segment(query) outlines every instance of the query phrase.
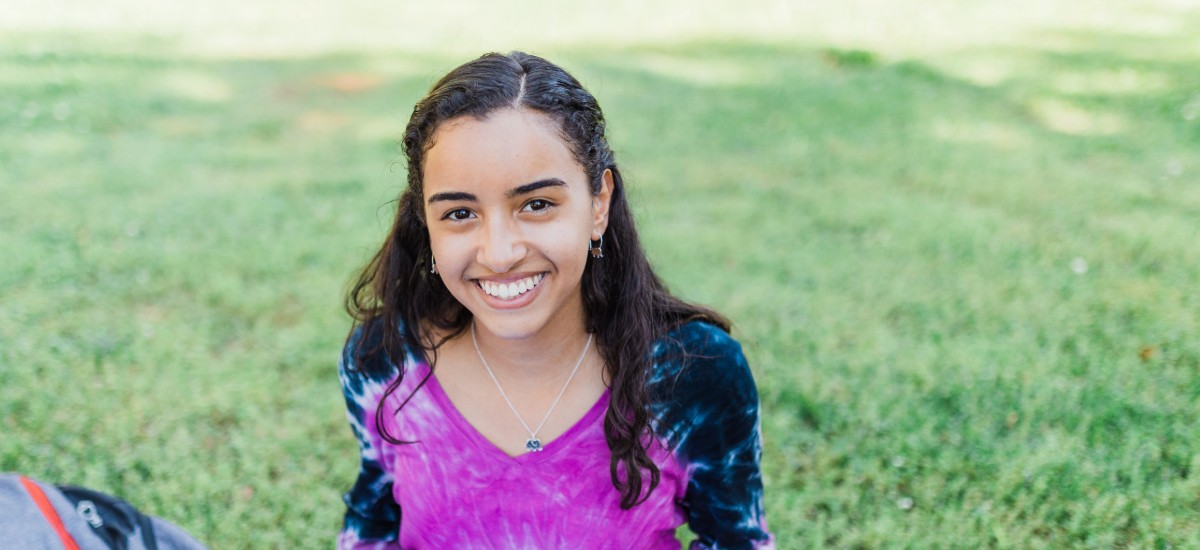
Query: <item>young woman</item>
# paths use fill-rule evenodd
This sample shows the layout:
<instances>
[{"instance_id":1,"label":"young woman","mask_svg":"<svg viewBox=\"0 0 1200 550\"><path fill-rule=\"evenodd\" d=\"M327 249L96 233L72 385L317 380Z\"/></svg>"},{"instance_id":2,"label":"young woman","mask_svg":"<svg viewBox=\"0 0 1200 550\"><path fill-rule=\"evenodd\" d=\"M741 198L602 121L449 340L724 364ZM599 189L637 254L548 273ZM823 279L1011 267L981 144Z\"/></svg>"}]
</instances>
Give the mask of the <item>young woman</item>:
<instances>
[{"instance_id":1,"label":"young woman","mask_svg":"<svg viewBox=\"0 0 1200 550\"><path fill-rule=\"evenodd\" d=\"M347 508L340 548L680 548L674 530L685 522L697 536L692 548L759 548L773 546L763 515L757 391L739 345L728 335L729 322L717 313L672 297L651 269L639 242L620 173L606 138L604 117L594 97L566 72L543 59L520 52L488 55L451 70L415 107L403 139L409 174L392 230L348 297L347 306L356 322L343 351L339 369L351 426L360 443L362 469L345 498Z\"/></svg>"}]
</instances>

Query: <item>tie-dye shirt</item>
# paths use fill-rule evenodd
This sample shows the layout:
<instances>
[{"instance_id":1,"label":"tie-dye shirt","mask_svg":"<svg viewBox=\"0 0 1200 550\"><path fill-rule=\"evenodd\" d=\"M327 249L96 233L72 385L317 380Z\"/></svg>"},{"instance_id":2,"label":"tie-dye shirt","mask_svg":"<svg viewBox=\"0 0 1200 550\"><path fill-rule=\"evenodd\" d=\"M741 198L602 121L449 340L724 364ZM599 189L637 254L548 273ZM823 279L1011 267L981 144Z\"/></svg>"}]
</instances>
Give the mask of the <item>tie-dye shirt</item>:
<instances>
[{"instance_id":1,"label":"tie-dye shirt","mask_svg":"<svg viewBox=\"0 0 1200 550\"><path fill-rule=\"evenodd\" d=\"M356 368L353 355L363 331L359 328L346 344L339 366L351 427L360 444L361 465L357 481L344 497L347 509L337 546L342 549L442 549L451 548L518 549L580 548L585 549L680 549L674 530L685 522L696 535L690 549L773 548L773 539L766 526L762 503L761 455L757 390L739 344L721 329L703 322L690 322L670 332L654 346L650 388L653 396L652 427L656 436L647 451L661 472L661 482L643 503L624 511L610 477L610 455L602 426L610 395L606 392L574 426L537 452L510 457L478 433L454 407L422 358L410 349L402 364L405 374L397 390L388 396L382 417L389 434L414 443L399 445L383 441L375 424L377 407L398 369ZM391 372L378 378L366 372ZM386 361L379 353L371 361Z\"/></svg>"}]
</instances>

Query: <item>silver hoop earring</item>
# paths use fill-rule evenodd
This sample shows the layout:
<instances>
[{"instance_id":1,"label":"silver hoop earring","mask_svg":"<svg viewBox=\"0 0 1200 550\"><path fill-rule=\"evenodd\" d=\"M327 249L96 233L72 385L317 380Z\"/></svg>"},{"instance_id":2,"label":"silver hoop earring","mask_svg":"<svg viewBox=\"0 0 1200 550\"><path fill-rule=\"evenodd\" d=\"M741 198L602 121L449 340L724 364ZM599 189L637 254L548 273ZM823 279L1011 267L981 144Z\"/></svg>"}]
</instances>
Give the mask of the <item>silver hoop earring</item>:
<instances>
[{"instance_id":1,"label":"silver hoop earring","mask_svg":"<svg viewBox=\"0 0 1200 550\"><path fill-rule=\"evenodd\" d=\"M431 255L431 262L430 273L433 274L438 274L438 272L436 264L436 259Z\"/></svg>"},{"instance_id":2,"label":"silver hoop earring","mask_svg":"<svg viewBox=\"0 0 1200 550\"><path fill-rule=\"evenodd\" d=\"M589 241L589 249L590 253L593 258L603 258L603 236L601 236L599 240L593 241Z\"/></svg>"}]
</instances>

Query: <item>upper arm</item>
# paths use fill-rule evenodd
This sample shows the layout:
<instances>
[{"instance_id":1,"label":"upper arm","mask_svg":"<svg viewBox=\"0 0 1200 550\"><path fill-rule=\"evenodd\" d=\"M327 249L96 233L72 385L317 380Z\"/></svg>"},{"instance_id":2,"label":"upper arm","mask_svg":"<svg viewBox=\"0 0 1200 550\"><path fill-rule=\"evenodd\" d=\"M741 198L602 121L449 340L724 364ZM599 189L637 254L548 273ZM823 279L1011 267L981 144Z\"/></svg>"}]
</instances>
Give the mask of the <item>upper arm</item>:
<instances>
[{"instance_id":1,"label":"upper arm","mask_svg":"<svg viewBox=\"0 0 1200 550\"><path fill-rule=\"evenodd\" d=\"M354 352L363 331L360 327L350 338L342 352L338 367L338 372L346 404L347 419L359 445L360 465L358 476L352 487L342 496L346 506L343 528L338 538L338 548L359 548L386 547L397 539L400 520L400 509L392 494L394 479L386 467L384 443L375 424L375 414L389 380L369 376L354 363Z\"/></svg>"},{"instance_id":2,"label":"upper arm","mask_svg":"<svg viewBox=\"0 0 1200 550\"><path fill-rule=\"evenodd\" d=\"M686 356L670 359L681 363L662 388L670 396L660 421L667 423L663 430L690 473L686 493L682 503L690 529L696 534L692 549L759 548L771 546L773 538L767 529L763 507L763 487L760 464L761 446L758 393L750 369L739 344L725 332L710 325L692 323L679 332L678 341Z\"/></svg>"}]
</instances>

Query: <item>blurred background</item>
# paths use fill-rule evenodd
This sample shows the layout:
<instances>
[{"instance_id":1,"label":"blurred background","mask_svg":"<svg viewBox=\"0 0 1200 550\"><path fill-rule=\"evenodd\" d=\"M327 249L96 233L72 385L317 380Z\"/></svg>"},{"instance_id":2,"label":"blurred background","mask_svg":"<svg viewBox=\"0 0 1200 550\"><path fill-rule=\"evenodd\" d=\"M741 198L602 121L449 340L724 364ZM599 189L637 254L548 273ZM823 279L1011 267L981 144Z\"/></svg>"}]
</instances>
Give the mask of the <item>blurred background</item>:
<instances>
[{"instance_id":1,"label":"blurred background","mask_svg":"<svg viewBox=\"0 0 1200 550\"><path fill-rule=\"evenodd\" d=\"M341 523L340 495L354 479L358 458L334 372L349 321L340 304L348 281L381 243L405 176L397 141L414 103L439 75L485 51L529 50L567 67L601 100L652 260L676 293L728 313L754 367L763 403L768 520L782 547L1198 547L1200 542L1200 2L1193 0L828 1L490 2L261 1L5 0L0 12L0 469L111 492L179 524L215 548L328 547Z\"/></svg>"}]
</instances>

